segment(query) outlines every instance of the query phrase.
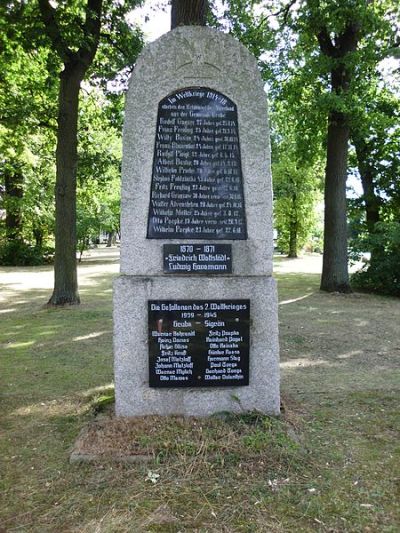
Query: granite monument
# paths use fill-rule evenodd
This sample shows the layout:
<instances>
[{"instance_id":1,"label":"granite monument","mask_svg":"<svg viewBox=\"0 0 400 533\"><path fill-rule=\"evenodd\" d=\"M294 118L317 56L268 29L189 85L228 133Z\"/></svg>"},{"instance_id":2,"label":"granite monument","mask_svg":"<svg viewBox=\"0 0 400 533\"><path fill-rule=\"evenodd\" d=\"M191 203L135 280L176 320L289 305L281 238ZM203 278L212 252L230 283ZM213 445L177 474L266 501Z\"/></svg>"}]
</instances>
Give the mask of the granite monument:
<instances>
[{"instance_id":1,"label":"granite monument","mask_svg":"<svg viewBox=\"0 0 400 533\"><path fill-rule=\"evenodd\" d=\"M136 64L127 95L123 141L121 240L121 272L114 284L114 333L116 413L119 417L153 414L208 415L221 411L257 411L279 415L279 359L276 285L272 275L273 234L272 229L272 198L266 97L255 60L245 48L232 37L210 28L187 26L173 30L145 48Z\"/></svg>"}]
</instances>

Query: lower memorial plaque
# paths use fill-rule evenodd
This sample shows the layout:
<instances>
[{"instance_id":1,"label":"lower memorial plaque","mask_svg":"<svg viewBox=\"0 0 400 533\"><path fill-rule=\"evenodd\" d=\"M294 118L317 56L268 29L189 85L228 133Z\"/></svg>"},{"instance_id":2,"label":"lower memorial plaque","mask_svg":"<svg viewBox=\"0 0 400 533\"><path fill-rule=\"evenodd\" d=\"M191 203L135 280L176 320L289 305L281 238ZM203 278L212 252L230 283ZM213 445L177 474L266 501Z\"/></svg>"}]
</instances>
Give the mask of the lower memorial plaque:
<instances>
[{"instance_id":1,"label":"lower memorial plaque","mask_svg":"<svg viewBox=\"0 0 400 533\"><path fill-rule=\"evenodd\" d=\"M149 387L175 387L240 386L249 384L249 342L250 300L150 300L148 304L149 328Z\"/></svg>"}]
</instances>

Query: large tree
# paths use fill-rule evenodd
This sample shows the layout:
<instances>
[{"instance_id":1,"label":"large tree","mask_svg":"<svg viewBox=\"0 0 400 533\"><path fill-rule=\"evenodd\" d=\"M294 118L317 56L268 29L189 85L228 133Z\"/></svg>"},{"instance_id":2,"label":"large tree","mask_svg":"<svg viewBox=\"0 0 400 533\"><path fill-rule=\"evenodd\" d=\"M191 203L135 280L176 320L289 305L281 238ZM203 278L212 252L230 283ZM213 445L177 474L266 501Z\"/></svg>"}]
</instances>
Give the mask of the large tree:
<instances>
[{"instance_id":1,"label":"large tree","mask_svg":"<svg viewBox=\"0 0 400 533\"><path fill-rule=\"evenodd\" d=\"M56 160L56 187L55 191L56 207L55 240L55 278L54 291L48 303L53 305L76 304L80 302L77 279L76 254L76 181L78 112L80 85L95 56L99 44L103 4L103 0L88 0L83 8L84 12L83 22L75 27L80 39L69 43L63 31L63 14L47 0L38 0L45 30L63 65L63 69L60 74ZM78 21L77 13L75 17Z\"/></svg>"},{"instance_id":2,"label":"large tree","mask_svg":"<svg viewBox=\"0 0 400 533\"><path fill-rule=\"evenodd\" d=\"M324 198L325 202L324 243L323 266L321 281L321 289L326 291L351 292L348 271L347 240L346 186L347 176L348 152L350 133L350 117L338 104L328 112L327 149ZM334 33L328 25L326 18L321 18L317 5L315 11L312 15L316 21L316 32L321 52L330 61L330 81L332 95L340 97L349 91L352 76L351 55L356 51L360 36L361 25L357 15L349 15L343 26Z\"/></svg>"},{"instance_id":3,"label":"large tree","mask_svg":"<svg viewBox=\"0 0 400 533\"><path fill-rule=\"evenodd\" d=\"M208 0L171 0L171 30L178 26L185 25L206 25L207 15L209 6L208 5Z\"/></svg>"},{"instance_id":4,"label":"large tree","mask_svg":"<svg viewBox=\"0 0 400 533\"><path fill-rule=\"evenodd\" d=\"M14 0L0 5L0 150L1 156L0 179L0 187L3 191L2 206L6 213L5 220L5 239L1 239L0 245L5 249L10 245L8 262L19 260L17 250L22 250L32 225L29 217L34 196L52 171L51 164L33 180L33 175L38 165L38 152L42 153L44 148L53 145L54 111L53 101L56 94L56 82L53 69L55 65L51 50L42 48L43 39L37 31L33 3L26 4ZM41 218L36 214L36 223ZM43 202L43 193L40 197Z\"/></svg>"},{"instance_id":5,"label":"large tree","mask_svg":"<svg viewBox=\"0 0 400 533\"><path fill-rule=\"evenodd\" d=\"M121 64L121 56L126 60L138 51L138 45L132 47L132 40L129 36L129 28L125 21L126 12L140 2L132 0L123 3L110 0L80 0L72 5L58 4L56 8L49 0L38 0L41 15L45 31L62 64L59 83L57 144L56 157L56 193L55 256L55 285L49 304L53 305L76 304L80 302L77 281L76 252L76 196L78 112L80 87L82 82L92 65L102 39L108 46L110 59L106 62L119 67L127 67L127 62ZM127 52L127 45L131 45L131 50Z\"/></svg>"},{"instance_id":6,"label":"large tree","mask_svg":"<svg viewBox=\"0 0 400 533\"><path fill-rule=\"evenodd\" d=\"M247 45L252 44L251 49L258 55L273 98L285 103L288 116L297 122L298 138L303 140L303 150L309 152L315 148L315 139L324 144L326 151L324 256L321 289L329 291L350 292L347 261L347 250L346 185L350 131L362 105L363 85L371 67L398 46L398 12L395 0L338 0L334 3L323 0L273 0L266 6L263 2L255 0L229 0L228 20L230 30ZM357 149L360 155L360 170L366 177L365 159L362 155L361 139ZM369 191L370 216L376 207Z\"/></svg>"}]
</instances>

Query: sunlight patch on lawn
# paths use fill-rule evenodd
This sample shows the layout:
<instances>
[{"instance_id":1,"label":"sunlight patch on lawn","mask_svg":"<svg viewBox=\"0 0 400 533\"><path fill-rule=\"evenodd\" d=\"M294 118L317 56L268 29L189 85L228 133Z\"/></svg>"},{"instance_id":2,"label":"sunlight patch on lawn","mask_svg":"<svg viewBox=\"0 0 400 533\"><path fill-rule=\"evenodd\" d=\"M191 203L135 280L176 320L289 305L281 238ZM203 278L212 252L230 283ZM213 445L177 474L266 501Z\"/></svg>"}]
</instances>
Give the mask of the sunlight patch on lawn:
<instances>
[{"instance_id":1,"label":"sunlight patch on lawn","mask_svg":"<svg viewBox=\"0 0 400 533\"><path fill-rule=\"evenodd\" d=\"M10 343L5 346L6 349L14 349L26 347L31 346L37 341L27 341L25 342L16 342Z\"/></svg>"},{"instance_id":2,"label":"sunlight patch on lawn","mask_svg":"<svg viewBox=\"0 0 400 533\"><path fill-rule=\"evenodd\" d=\"M74 414L75 415L80 415L87 410L87 406L77 401L66 400L65 398L61 400L52 400L44 402L36 403L20 407L12 412L11 411L11 416L28 416L35 415L44 417L63 416Z\"/></svg>"},{"instance_id":3,"label":"sunlight patch on lawn","mask_svg":"<svg viewBox=\"0 0 400 533\"><path fill-rule=\"evenodd\" d=\"M110 392L114 390L114 383L112 382L107 384L106 384L92 388L91 388L87 390L82 393L84 397L95 395L93 394L99 393Z\"/></svg>"},{"instance_id":4,"label":"sunlight patch on lawn","mask_svg":"<svg viewBox=\"0 0 400 533\"><path fill-rule=\"evenodd\" d=\"M370 323L370 321L369 320L365 320L358 318L354 318L354 322L356 326L361 327L365 327L369 325Z\"/></svg>"},{"instance_id":5,"label":"sunlight patch on lawn","mask_svg":"<svg viewBox=\"0 0 400 533\"><path fill-rule=\"evenodd\" d=\"M111 331L98 331L100 332L95 332L85 335L76 337L71 340L75 341L80 341L98 337L108 333Z\"/></svg>"},{"instance_id":6,"label":"sunlight patch on lawn","mask_svg":"<svg viewBox=\"0 0 400 533\"><path fill-rule=\"evenodd\" d=\"M336 357L339 359L347 359L357 355L360 355L364 353L362 350L354 350L347 353L341 354Z\"/></svg>"},{"instance_id":7,"label":"sunlight patch on lawn","mask_svg":"<svg viewBox=\"0 0 400 533\"><path fill-rule=\"evenodd\" d=\"M314 292L310 292L300 297L283 301L279 302L278 306L279 305L283 305L293 303L304 299L314 294Z\"/></svg>"},{"instance_id":8,"label":"sunlight patch on lawn","mask_svg":"<svg viewBox=\"0 0 400 533\"><path fill-rule=\"evenodd\" d=\"M323 359L313 360L305 358L297 358L294 360L282 362L280 363L280 367L285 369L286 368L294 368L298 366L308 367L315 366L334 366L328 361Z\"/></svg>"}]
</instances>

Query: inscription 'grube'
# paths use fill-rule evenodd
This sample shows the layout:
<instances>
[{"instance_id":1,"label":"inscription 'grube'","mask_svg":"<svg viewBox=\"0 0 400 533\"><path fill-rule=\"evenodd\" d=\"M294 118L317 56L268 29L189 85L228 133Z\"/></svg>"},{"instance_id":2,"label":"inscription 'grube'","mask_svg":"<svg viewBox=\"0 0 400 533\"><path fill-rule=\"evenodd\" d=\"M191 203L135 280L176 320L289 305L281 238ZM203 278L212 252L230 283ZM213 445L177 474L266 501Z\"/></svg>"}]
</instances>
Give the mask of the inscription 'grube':
<instances>
[{"instance_id":1,"label":"inscription 'grube'","mask_svg":"<svg viewBox=\"0 0 400 533\"><path fill-rule=\"evenodd\" d=\"M219 92L206 88L187 88L178 91L163 99L159 104L153 166L147 237L152 238L222 239L235 240L247 238L236 104Z\"/></svg>"}]
</instances>

